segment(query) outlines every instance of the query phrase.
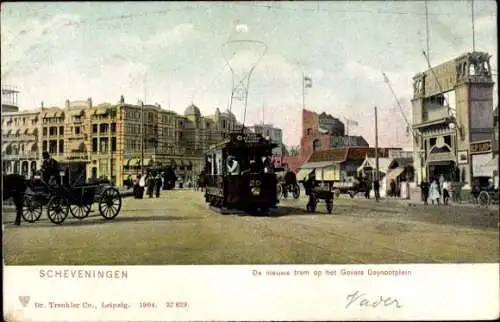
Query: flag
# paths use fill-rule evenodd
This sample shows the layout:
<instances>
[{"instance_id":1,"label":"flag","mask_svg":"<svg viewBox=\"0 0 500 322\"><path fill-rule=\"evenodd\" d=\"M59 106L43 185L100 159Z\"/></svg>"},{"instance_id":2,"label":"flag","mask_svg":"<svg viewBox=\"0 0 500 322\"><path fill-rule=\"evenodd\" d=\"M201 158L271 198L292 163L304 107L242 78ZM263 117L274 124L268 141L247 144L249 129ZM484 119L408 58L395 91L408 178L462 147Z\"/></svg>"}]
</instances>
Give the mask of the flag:
<instances>
[{"instance_id":1,"label":"flag","mask_svg":"<svg viewBox=\"0 0 500 322\"><path fill-rule=\"evenodd\" d=\"M307 88L311 88L312 86L312 79L310 77L306 76L304 76L304 87Z\"/></svg>"},{"instance_id":2,"label":"flag","mask_svg":"<svg viewBox=\"0 0 500 322\"><path fill-rule=\"evenodd\" d=\"M359 125L358 122L355 121L350 119L346 119L346 121L347 125L352 126L357 126Z\"/></svg>"}]
</instances>

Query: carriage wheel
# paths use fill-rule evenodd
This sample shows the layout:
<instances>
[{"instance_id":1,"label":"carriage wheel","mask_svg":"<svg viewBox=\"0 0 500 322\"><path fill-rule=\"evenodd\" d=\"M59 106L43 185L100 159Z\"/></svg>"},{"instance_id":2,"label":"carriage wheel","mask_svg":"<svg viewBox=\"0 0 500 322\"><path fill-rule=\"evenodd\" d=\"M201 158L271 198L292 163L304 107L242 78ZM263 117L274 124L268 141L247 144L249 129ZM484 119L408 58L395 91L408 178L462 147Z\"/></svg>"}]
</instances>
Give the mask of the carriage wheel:
<instances>
[{"instance_id":1,"label":"carriage wheel","mask_svg":"<svg viewBox=\"0 0 500 322\"><path fill-rule=\"evenodd\" d=\"M43 209L43 203L36 199L36 196L30 195L26 195L24 196L22 216L25 221L31 223L38 221L41 216Z\"/></svg>"},{"instance_id":2,"label":"carriage wheel","mask_svg":"<svg viewBox=\"0 0 500 322\"><path fill-rule=\"evenodd\" d=\"M294 185L293 188L292 194L294 198L294 199L298 199L300 196L300 187L298 185Z\"/></svg>"},{"instance_id":3,"label":"carriage wheel","mask_svg":"<svg viewBox=\"0 0 500 322\"><path fill-rule=\"evenodd\" d=\"M326 202L326 206L328 214L331 214L333 209L333 200L327 200Z\"/></svg>"},{"instance_id":4,"label":"carriage wheel","mask_svg":"<svg viewBox=\"0 0 500 322\"><path fill-rule=\"evenodd\" d=\"M55 224L62 224L67 217L69 211L69 207L67 203L63 198L55 196L51 198L48 204L47 209L47 214L50 221Z\"/></svg>"},{"instance_id":5,"label":"carriage wheel","mask_svg":"<svg viewBox=\"0 0 500 322\"><path fill-rule=\"evenodd\" d=\"M73 217L74 217L81 220L81 219L86 218L89 214L91 210L91 205L70 205L69 209Z\"/></svg>"},{"instance_id":6,"label":"carriage wheel","mask_svg":"<svg viewBox=\"0 0 500 322\"><path fill-rule=\"evenodd\" d=\"M118 215L121 208L122 202L121 197L118 190L111 187L104 190L99 201L99 212L105 219L109 220L114 219Z\"/></svg>"},{"instance_id":7,"label":"carriage wheel","mask_svg":"<svg viewBox=\"0 0 500 322\"><path fill-rule=\"evenodd\" d=\"M485 191L481 191L478 197L479 205L483 207L488 207L490 203L490 198L489 194Z\"/></svg>"}]
</instances>

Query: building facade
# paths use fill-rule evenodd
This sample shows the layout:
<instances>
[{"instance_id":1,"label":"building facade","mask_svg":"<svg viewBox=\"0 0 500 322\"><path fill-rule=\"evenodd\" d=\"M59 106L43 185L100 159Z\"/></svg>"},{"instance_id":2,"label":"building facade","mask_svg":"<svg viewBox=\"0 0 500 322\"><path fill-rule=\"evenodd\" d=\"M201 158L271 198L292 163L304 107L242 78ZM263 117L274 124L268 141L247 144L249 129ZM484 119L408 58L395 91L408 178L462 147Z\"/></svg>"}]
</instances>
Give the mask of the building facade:
<instances>
[{"instance_id":1,"label":"building facade","mask_svg":"<svg viewBox=\"0 0 500 322\"><path fill-rule=\"evenodd\" d=\"M141 173L145 167L160 165L173 165L178 175L185 180L190 179L202 170L204 153L208 146L219 141L238 124L233 113L216 111L214 115L202 116L198 107L192 105L187 108L183 116L155 105L129 104L121 97L119 103L115 104L104 103L93 106L92 100L67 102L64 108L55 107L2 113L2 166L5 173L29 174L30 169L40 169L43 151L48 151L56 159L63 162L83 161L87 163L87 177L107 177L121 187L125 178Z\"/></svg>"},{"instance_id":2,"label":"building facade","mask_svg":"<svg viewBox=\"0 0 500 322\"><path fill-rule=\"evenodd\" d=\"M462 182L470 186L474 173L479 171L479 167L491 158L491 137L493 130L492 118L493 108L493 84L489 60L491 55L483 52L471 52L458 57L417 75L413 78L414 82L414 94L412 99L414 139L414 163L417 174L417 182L424 180L429 180L443 174L450 180Z\"/></svg>"},{"instance_id":3,"label":"building facade","mask_svg":"<svg viewBox=\"0 0 500 322\"><path fill-rule=\"evenodd\" d=\"M313 152L335 148L360 147L368 147L369 145L363 137L359 136L349 136L345 134L345 126L340 120L326 113L318 114L314 112L303 109L302 114L302 124L301 151L301 155L310 156Z\"/></svg>"},{"instance_id":4,"label":"building facade","mask_svg":"<svg viewBox=\"0 0 500 322\"><path fill-rule=\"evenodd\" d=\"M284 153L283 132L281 128L274 127L272 124L262 124L260 125L256 125L249 127L249 130L254 133L262 135L264 137L269 137L272 143L279 145L272 150L272 156L274 164L279 166L282 162Z\"/></svg>"}]
</instances>

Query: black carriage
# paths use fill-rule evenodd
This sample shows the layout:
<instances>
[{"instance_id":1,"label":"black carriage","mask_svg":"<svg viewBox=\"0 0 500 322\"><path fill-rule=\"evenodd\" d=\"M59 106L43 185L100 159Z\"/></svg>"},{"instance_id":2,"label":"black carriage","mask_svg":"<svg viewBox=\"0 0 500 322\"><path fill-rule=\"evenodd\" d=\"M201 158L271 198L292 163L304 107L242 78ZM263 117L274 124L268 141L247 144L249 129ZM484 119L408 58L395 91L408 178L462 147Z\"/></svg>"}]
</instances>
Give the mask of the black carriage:
<instances>
[{"instance_id":1,"label":"black carriage","mask_svg":"<svg viewBox=\"0 0 500 322\"><path fill-rule=\"evenodd\" d=\"M36 177L29 182L27 191L25 195L23 214L23 219L29 222L35 222L40 218L45 206L47 214L50 221L55 224L62 224L69 214L78 219L82 219L87 217L91 211L92 205L97 202L99 213L107 220L113 219L120 213L122 201L119 192L108 180L98 179L94 179L89 183L85 183L86 171L86 167L85 163L60 163L60 178L58 178L58 182L49 184L42 179Z\"/></svg>"},{"instance_id":2,"label":"black carriage","mask_svg":"<svg viewBox=\"0 0 500 322\"><path fill-rule=\"evenodd\" d=\"M278 203L276 175L273 170L270 162L272 151L277 145L273 144L256 133L230 133L228 139L210 148L206 154L205 159L204 182L205 188L205 199L212 207L241 210L253 214L268 214L271 208L276 208ZM232 161L228 162L228 157L234 158L239 166L239 172L230 173L228 168Z\"/></svg>"}]
</instances>

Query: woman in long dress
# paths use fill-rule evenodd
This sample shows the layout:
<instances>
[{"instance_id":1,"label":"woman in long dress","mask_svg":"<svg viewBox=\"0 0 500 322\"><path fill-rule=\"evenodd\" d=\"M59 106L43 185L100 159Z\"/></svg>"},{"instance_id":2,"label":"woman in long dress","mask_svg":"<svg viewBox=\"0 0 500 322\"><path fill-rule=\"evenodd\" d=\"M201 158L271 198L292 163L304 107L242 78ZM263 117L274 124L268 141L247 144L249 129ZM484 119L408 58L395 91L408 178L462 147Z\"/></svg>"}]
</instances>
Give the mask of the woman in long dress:
<instances>
[{"instance_id":1,"label":"woman in long dress","mask_svg":"<svg viewBox=\"0 0 500 322\"><path fill-rule=\"evenodd\" d=\"M430 187L429 196L432 203L433 205L434 203L434 201L436 201L438 206L440 205L440 195L439 186L436 180L434 179L431 184Z\"/></svg>"}]
</instances>

